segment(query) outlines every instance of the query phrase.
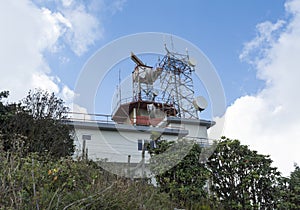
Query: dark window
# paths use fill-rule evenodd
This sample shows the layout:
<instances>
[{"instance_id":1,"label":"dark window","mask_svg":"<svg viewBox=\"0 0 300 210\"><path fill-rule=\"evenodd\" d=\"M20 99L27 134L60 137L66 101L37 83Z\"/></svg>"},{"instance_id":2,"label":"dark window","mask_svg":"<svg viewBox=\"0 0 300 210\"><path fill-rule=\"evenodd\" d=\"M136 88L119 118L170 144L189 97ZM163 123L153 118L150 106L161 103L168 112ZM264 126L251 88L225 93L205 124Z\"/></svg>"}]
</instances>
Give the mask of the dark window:
<instances>
[{"instance_id":1,"label":"dark window","mask_svg":"<svg viewBox=\"0 0 300 210\"><path fill-rule=\"evenodd\" d=\"M152 149L156 147L155 145L155 142L151 140L152 141L148 140L138 140L138 151L142 151L143 150L143 146L145 147L145 151L147 151L150 145L151 150Z\"/></svg>"},{"instance_id":2,"label":"dark window","mask_svg":"<svg viewBox=\"0 0 300 210\"><path fill-rule=\"evenodd\" d=\"M138 140L138 150L141 151L142 151L143 147L143 140Z\"/></svg>"},{"instance_id":3,"label":"dark window","mask_svg":"<svg viewBox=\"0 0 300 210\"><path fill-rule=\"evenodd\" d=\"M150 148L152 149L156 148L155 143L155 141L150 141Z\"/></svg>"}]
</instances>

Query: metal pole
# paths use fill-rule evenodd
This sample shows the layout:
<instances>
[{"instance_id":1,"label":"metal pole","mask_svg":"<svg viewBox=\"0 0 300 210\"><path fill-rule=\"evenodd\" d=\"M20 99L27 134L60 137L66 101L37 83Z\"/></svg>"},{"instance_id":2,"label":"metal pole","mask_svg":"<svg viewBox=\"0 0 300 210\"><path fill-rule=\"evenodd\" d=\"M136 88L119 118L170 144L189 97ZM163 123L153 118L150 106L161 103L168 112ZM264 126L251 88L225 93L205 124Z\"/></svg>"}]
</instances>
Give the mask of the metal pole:
<instances>
[{"instance_id":1,"label":"metal pole","mask_svg":"<svg viewBox=\"0 0 300 210\"><path fill-rule=\"evenodd\" d=\"M85 157L86 149L86 141L84 138L83 142L82 155L82 159L85 159L86 155Z\"/></svg>"},{"instance_id":2,"label":"metal pole","mask_svg":"<svg viewBox=\"0 0 300 210\"><path fill-rule=\"evenodd\" d=\"M127 170L127 174L129 178L131 178L130 175L131 177L130 172L130 163L131 155L128 155L128 159Z\"/></svg>"}]
</instances>

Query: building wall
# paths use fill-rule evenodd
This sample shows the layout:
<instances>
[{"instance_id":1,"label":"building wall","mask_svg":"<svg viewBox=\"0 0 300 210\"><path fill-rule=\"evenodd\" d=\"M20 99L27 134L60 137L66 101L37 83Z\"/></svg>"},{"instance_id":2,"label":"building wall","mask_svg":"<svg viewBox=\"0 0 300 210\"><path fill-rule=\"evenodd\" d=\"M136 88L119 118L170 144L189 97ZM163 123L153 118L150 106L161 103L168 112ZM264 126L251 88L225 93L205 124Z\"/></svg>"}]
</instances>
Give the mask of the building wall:
<instances>
[{"instance_id":1,"label":"building wall","mask_svg":"<svg viewBox=\"0 0 300 210\"><path fill-rule=\"evenodd\" d=\"M137 126L114 124L109 123L105 124L82 122L74 122L76 134L75 141L77 152L75 155L80 156L82 155L83 140L85 139L86 147L88 150L88 158L95 160L107 160L108 162L127 163L128 161L128 155L130 155L130 163L139 163L142 159L142 151L141 143L147 141L151 142L151 134L155 133L156 134L161 135L161 139L172 141L176 140L180 137L187 137L192 138L207 139L207 130L209 122L199 123L201 121L181 121L172 119L165 128L161 128L146 126ZM147 151L145 154L145 160L147 164L150 157Z\"/></svg>"},{"instance_id":2,"label":"building wall","mask_svg":"<svg viewBox=\"0 0 300 210\"><path fill-rule=\"evenodd\" d=\"M206 127L202 126L193 125L189 124L185 124L183 125L183 129L190 131L189 132L188 137L197 138L208 138L207 129Z\"/></svg>"},{"instance_id":3,"label":"building wall","mask_svg":"<svg viewBox=\"0 0 300 210\"><path fill-rule=\"evenodd\" d=\"M119 131L103 131L93 129L83 128L76 128L76 140L75 142L80 156L83 144L83 135L90 135L92 140L86 140L86 147L88 150L88 157L94 160L101 159L106 159L110 162L120 162L127 163L128 159L128 155L131 155L131 163L137 163L141 161L142 157L142 151L138 151L138 140L150 140L151 133L142 132L138 131L133 132ZM172 135L162 135L162 139L169 140L175 140L179 137ZM146 162L149 158L149 155L146 151Z\"/></svg>"}]
</instances>

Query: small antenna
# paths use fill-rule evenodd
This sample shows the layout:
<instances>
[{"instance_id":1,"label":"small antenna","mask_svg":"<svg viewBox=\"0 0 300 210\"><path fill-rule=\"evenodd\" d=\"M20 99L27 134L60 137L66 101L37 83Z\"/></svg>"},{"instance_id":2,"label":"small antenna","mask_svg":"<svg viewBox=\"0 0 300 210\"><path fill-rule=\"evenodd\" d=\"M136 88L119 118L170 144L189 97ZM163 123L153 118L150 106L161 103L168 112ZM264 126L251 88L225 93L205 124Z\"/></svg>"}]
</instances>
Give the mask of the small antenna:
<instances>
[{"instance_id":1,"label":"small antenna","mask_svg":"<svg viewBox=\"0 0 300 210\"><path fill-rule=\"evenodd\" d=\"M171 43L172 51L174 51L174 47L173 38L171 34L170 40L171 38Z\"/></svg>"},{"instance_id":2,"label":"small antenna","mask_svg":"<svg viewBox=\"0 0 300 210\"><path fill-rule=\"evenodd\" d=\"M121 69L119 69L119 102L121 105Z\"/></svg>"},{"instance_id":3,"label":"small antenna","mask_svg":"<svg viewBox=\"0 0 300 210\"><path fill-rule=\"evenodd\" d=\"M186 53L188 60L189 58L188 47L187 49L186 47Z\"/></svg>"}]
</instances>

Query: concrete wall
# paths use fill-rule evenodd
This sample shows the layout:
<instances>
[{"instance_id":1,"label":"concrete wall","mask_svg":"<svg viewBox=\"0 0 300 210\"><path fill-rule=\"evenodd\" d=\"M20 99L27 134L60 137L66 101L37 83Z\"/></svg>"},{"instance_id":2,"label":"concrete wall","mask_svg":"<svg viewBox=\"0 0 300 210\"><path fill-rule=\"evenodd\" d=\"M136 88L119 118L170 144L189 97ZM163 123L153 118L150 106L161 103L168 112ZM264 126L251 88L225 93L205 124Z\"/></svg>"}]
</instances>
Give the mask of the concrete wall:
<instances>
[{"instance_id":1,"label":"concrete wall","mask_svg":"<svg viewBox=\"0 0 300 210\"><path fill-rule=\"evenodd\" d=\"M151 134L143 132L135 131L137 132L115 131L103 131L92 129L81 128L77 128L76 132L78 148L81 151L83 143L82 135L91 135L91 140L86 140L86 148L88 148L88 157L94 160L107 158L111 162L128 162L128 155L131 155L131 163L138 163L141 159L142 151L138 151L138 140L151 140L150 138ZM178 136L163 135L162 139L171 140L176 140ZM148 160L149 156L146 152L146 160Z\"/></svg>"},{"instance_id":2,"label":"concrete wall","mask_svg":"<svg viewBox=\"0 0 300 210\"><path fill-rule=\"evenodd\" d=\"M112 124L109 123L105 124L82 122L73 122L75 127L76 134L75 143L77 147L77 155L82 155L83 137L91 137L86 139L86 147L88 150L88 157L94 160L101 159L105 159L109 162L128 163L128 155L130 155L130 163L139 163L142 159L142 151L138 149L138 141L151 141L151 134L155 133L158 134L162 134L161 139L172 141L184 136L194 138L207 138L207 129L210 122L198 123L201 121L181 121L177 119L171 119L166 128L160 128L145 126L136 126ZM147 151L145 154L145 160L147 164L150 157Z\"/></svg>"}]
</instances>

